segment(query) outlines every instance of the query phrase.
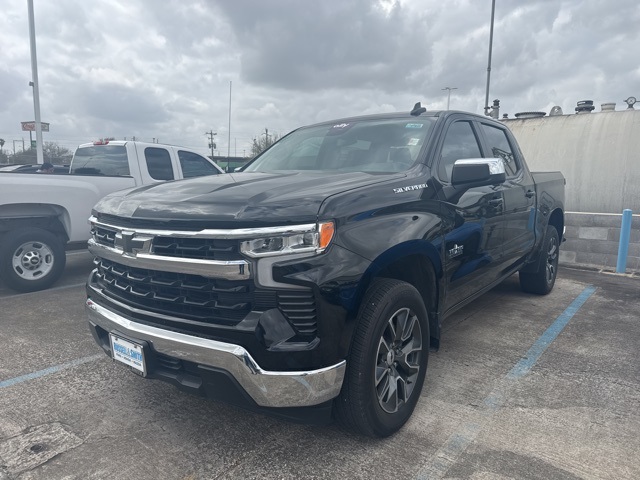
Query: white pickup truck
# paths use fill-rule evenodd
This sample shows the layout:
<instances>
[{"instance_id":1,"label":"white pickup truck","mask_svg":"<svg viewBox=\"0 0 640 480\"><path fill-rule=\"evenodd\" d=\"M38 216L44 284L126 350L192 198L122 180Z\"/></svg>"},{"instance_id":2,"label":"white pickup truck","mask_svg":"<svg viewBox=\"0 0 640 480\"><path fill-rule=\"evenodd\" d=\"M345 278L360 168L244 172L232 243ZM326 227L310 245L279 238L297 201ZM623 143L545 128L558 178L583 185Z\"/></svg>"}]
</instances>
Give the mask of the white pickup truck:
<instances>
[{"instance_id":1,"label":"white pickup truck","mask_svg":"<svg viewBox=\"0 0 640 480\"><path fill-rule=\"evenodd\" d=\"M24 292L42 290L54 283L63 272L66 258L65 249L67 244L84 246L90 237L90 228L87 221L93 206L103 197L111 192L158 182L225 173L216 164L207 158L186 148L169 145L128 141L111 141L79 145L74 155L67 175L0 172L0 277L9 288Z\"/></svg>"}]
</instances>

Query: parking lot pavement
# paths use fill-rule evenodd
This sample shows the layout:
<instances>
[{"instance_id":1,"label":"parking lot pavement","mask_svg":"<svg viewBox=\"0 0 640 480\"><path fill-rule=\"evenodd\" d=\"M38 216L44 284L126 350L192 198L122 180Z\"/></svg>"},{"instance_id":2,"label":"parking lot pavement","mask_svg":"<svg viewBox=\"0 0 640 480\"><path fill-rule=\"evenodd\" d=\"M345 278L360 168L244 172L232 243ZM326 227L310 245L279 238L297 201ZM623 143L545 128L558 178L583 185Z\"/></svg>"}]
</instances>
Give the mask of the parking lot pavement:
<instances>
[{"instance_id":1,"label":"parking lot pavement","mask_svg":"<svg viewBox=\"0 0 640 480\"><path fill-rule=\"evenodd\" d=\"M82 284L90 268L90 257L79 254L54 290L19 295L0 289L0 479L127 478L143 479L330 478L417 478L640 479L640 370L637 351L640 340L640 279L563 269L553 292L546 298L520 293L516 275L446 320L440 351L431 353L426 383L414 416L399 434L384 440L365 439L345 432L336 426L314 427L293 424L185 394L165 383L141 379L108 359L93 342L84 318Z\"/></svg>"}]
</instances>

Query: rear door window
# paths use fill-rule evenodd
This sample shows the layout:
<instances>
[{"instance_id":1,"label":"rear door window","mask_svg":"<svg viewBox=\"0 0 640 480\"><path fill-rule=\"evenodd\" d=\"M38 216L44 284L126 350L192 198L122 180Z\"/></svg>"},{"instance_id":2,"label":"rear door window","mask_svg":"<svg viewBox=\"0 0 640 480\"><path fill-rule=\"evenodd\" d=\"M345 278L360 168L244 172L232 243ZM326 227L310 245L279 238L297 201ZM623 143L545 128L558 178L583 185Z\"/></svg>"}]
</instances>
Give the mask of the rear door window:
<instances>
[{"instance_id":1,"label":"rear door window","mask_svg":"<svg viewBox=\"0 0 640 480\"><path fill-rule=\"evenodd\" d=\"M77 149L73 157L70 173L78 175L130 176L129 165L126 147L121 145L98 145L96 146L82 147Z\"/></svg>"},{"instance_id":2,"label":"rear door window","mask_svg":"<svg viewBox=\"0 0 640 480\"><path fill-rule=\"evenodd\" d=\"M144 152L147 168L150 176L155 180L171 180L175 179L171 160L169 152L165 148L147 147Z\"/></svg>"},{"instance_id":3,"label":"rear door window","mask_svg":"<svg viewBox=\"0 0 640 480\"><path fill-rule=\"evenodd\" d=\"M183 174L183 178L190 178L211 175L215 175L220 173L220 171L206 159L196 153L178 150L178 156Z\"/></svg>"},{"instance_id":4,"label":"rear door window","mask_svg":"<svg viewBox=\"0 0 640 480\"><path fill-rule=\"evenodd\" d=\"M505 131L499 128L482 123L482 131L484 132L488 147L493 157L502 159L505 169L506 174L508 177L516 175L520 169L518 162L513 152Z\"/></svg>"}]
</instances>

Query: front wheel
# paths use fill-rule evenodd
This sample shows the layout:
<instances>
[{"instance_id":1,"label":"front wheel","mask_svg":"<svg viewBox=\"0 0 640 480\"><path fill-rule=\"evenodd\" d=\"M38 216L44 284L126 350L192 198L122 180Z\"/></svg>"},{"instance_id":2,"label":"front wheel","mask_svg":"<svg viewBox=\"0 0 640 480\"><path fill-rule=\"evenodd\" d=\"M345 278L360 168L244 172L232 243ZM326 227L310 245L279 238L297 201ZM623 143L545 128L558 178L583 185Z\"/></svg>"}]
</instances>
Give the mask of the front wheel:
<instances>
[{"instance_id":1,"label":"front wheel","mask_svg":"<svg viewBox=\"0 0 640 480\"><path fill-rule=\"evenodd\" d=\"M429 325L427 312L419 292L411 284L391 279L379 279L374 281L368 290L361 306L347 364L347 370L342 390L336 401L336 417L348 428L371 437L386 437L398 431L409 419L418 401L426 373L429 344Z\"/></svg>"},{"instance_id":2,"label":"front wheel","mask_svg":"<svg viewBox=\"0 0 640 480\"><path fill-rule=\"evenodd\" d=\"M555 283L557 275L559 256L559 239L558 232L555 227L549 225L546 230L545 237L541 246L541 254L542 258L537 272L519 272L519 277L521 288L524 292L545 295L551 292Z\"/></svg>"},{"instance_id":3,"label":"front wheel","mask_svg":"<svg viewBox=\"0 0 640 480\"><path fill-rule=\"evenodd\" d=\"M13 231L6 234L0 246L0 271L5 282L8 287L21 292L29 292L41 290L49 287L62 275L66 261L64 244L60 238L44 230L37 228L27 228Z\"/></svg>"}]
</instances>

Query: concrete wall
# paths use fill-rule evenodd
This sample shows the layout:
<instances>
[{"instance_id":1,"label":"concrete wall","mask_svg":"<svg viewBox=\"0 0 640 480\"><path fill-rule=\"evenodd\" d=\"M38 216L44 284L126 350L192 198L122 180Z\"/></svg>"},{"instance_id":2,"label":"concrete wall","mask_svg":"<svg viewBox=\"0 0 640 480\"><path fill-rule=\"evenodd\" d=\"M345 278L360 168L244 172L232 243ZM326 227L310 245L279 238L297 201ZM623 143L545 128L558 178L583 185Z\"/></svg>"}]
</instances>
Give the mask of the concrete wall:
<instances>
[{"instance_id":1,"label":"concrete wall","mask_svg":"<svg viewBox=\"0 0 640 480\"><path fill-rule=\"evenodd\" d=\"M523 119L507 119L503 121L512 131L519 143L530 169L534 171L560 170L567 179L565 211L608 213L621 213L626 207L640 214L640 110L626 110Z\"/></svg>"},{"instance_id":2,"label":"concrete wall","mask_svg":"<svg viewBox=\"0 0 640 480\"><path fill-rule=\"evenodd\" d=\"M565 216L566 231L565 235L566 241L560 247L560 263L569 266L585 266L614 272L616 268L622 218L622 214L602 214L567 212ZM626 273L640 273L640 215L633 215L631 235L627 260L627 266Z\"/></svg>"}]
</instances>

